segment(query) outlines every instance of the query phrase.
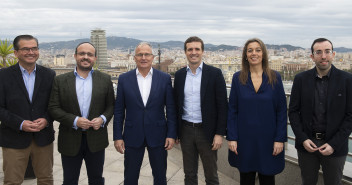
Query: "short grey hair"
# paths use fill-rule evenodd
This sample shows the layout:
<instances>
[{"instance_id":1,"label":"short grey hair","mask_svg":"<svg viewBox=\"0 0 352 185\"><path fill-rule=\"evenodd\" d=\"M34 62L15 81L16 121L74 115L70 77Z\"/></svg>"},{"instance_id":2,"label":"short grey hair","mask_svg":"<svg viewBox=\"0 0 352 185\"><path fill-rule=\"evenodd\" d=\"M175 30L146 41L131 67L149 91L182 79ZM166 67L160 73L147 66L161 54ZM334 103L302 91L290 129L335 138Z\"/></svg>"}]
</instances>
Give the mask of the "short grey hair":
<instances>
[{"instance_id":1,"label":"short grey hair","mask_svg":"<svg viewBox=\"0 0 352 185\"><path fill-rule=\"evenodd\" d=\"M135 48L135 54L138 47L146 45L150 47L153 55L153 48L151 44L147 42L140 42Z\"/></svg>"}]
</instances>

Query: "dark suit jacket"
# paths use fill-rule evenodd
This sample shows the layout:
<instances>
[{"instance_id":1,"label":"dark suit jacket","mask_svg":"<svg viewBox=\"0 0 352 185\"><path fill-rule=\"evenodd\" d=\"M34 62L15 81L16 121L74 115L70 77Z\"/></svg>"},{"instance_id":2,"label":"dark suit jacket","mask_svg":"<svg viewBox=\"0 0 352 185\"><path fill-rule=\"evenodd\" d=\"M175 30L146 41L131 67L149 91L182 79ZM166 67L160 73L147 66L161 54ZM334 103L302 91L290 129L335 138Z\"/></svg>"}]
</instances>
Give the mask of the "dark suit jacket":
<instances>
[{"instance_id":1,"label":"dark suit jacket","mask_svg":"<svg viewBox=\"0 0 352 185\"><path fill-rule=\"evenodd\" d=\"M58 141L58 151L63 154L69 156L76 156L81 146L82 128L74 129L73 124L76 116L82 117L77 97L75 84L76 78L73 71L68 73L57 76L54 81L49 104L49 111L53 118L59 122L60 122ZM111 78L110 76L99 71L94 71L92 75L93 84L92 89L92 95L90 105L89 115L87 119L91 120L101 115L105 116L107 120L104 127L97 130L90 128L87 131L87 140L88 146L91 152L97 152L107 147L109 143L108 141L107 126L113 114L114 96L113 88Z\"/></svg>"},{"instance_id":2,"label":"dark suit jacket","mask_svg":"<svg viewBox=\"0 0 352 185\"><path fill-rule=\"evenodd\" d=\"M226 86L224 78L220 69L213 67L203 63L202 77L201 84L201 108L203 129L210 143L212 143L215 134L222 135L226 135L227 111L227 97ZM182 120L184 101L184 90L187 71L185 67L176 72L174 82L174 88L178 119L179 135L180 136L182 125Z\"/></svg>"},{"instance_id":3,"label":"dark suit jacket","mask_svg":"<svg viewBox=\"0 0 352 185\"><path fill-rule=\"evenodd\" d=\"M177 133L176 117L171 79L170 75L157 70L153 68L152 82L150 94L146 106L144 106L138 85L136 73L136 69L123 74L119 76L114 114L114 126L113 139L118 140L123 139L126 146L133 147L141 147L146 140L147 146L154 147L164 146L166 138L172 138L176 139Z\"/></svg>"},{"instance_id":4,"label":"dark suit jacket","mask_svg":"<svg viewBox=\"0 0 352 185\"><path fill-rule=\"evenodd\" d=\"M36 64L36 75L32 101L30 104L29 96L25 86L19 64L0 70L0 119L1 123L0 128L0 146L5 147L19 149L28 148L33 138L38 146L44 146L54 142L54 131L52 121L47 112L47 108L51 89L53 80L55 76L55 72L52 70ZM48 122L48 126L39 132L25 132L20 130L20 125L25 120L33 121L39 118L45 118Z\"/></svg>"},{"instance_id":5,"label":"dark suit jacket","mask_svg":"<svg viewBox=\"0 0 352 185\"><path fill-rule=\"evenodd\" d=\"M339 156L346 155L348 151L348 138L352 130L352 74L340 70L332 66L329 81L327 107L327 120L325 140L334 150L333 156ZM312 126L314 105L315 79L315 68L296 75L294 81L291 94L289 109L289 117L291 125L296 137L296 141L295 145L298 150L306 151L303 146L303 142L307 139L312 139Z\"/></svg>"}]
</instances>

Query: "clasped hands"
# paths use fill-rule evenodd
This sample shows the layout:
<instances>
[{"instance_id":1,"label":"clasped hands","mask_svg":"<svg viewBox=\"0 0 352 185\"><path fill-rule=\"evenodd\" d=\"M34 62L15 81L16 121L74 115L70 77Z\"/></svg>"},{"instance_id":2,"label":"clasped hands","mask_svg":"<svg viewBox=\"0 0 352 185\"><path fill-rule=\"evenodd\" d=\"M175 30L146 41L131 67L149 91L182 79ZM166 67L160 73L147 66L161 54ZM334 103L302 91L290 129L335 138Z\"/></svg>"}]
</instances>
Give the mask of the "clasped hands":
<instances>
[{"instance_id":1,"label":"clasped hands","mask_svg":"<svg viewBox=\"0 0 352 185\"><path fill-rule=\"evenodd\" d=\"M313 141L309 139L308 139L303 142L303 144L304 148L309 152L311 153L317 151L319 151L322 155L327 156L331 155L334 151L334 149L327 143L326 143L319 147L317 147Z\"/></svg>"},{"instance_id":2,"label":"clasped hands","mask_svg":"<svg viewBox=\"0 0 352 185\"><path fill-rule=\"evenodd\" d=\"M44 118L39 118L33 121L25 120L24 119L22 126L22 130L26 132L38 132L45 128L46 127L48 123L46 119Z\"/></svg>"},{"instance_id":3,"label":"clasped hands","mask_svg":"<svg viewBox=\"0 0 352 185\"><path fill-rule=\"evenodd\" d=\"M89 129L91 126L94 130L98 130L101 126L103 124L104 120L100 117L95 118L92 120L91 121L86 118L82 117L79 117L77 120L77 124L76 122L77 127L84 129Z\"/></svg>"}]
</instances>

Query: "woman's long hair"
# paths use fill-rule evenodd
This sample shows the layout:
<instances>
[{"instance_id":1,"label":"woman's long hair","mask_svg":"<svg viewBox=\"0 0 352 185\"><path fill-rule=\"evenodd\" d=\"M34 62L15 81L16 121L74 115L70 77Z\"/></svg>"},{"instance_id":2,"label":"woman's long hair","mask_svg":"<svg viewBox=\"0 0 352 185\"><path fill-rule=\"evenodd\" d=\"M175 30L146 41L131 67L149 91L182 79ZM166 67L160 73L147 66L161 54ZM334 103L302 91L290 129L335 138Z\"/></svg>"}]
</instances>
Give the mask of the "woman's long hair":
<instances>
[{"instance_id":1,"label":"woman's long hair","mask_svg":"<svg viewBox=\"0 0 352 185\"><path fill-rule=\"evenodd\" d=\"M276 75L276 73L272 70L269 67L268 54L267 49L265 45L260 39L256 38L252 38L252 39L247 40L243 49L242 56L242 68L240 72L239 79L242 84L245 85L248 79L248 74L250 70L247 54L248 45L253 42L257 42L260 46L262 50L263 55L262 58L262 66L264 74L268 76L268 81L271 86L273 86L273 84L277 82Z\"/></svg>"}]
</instances>

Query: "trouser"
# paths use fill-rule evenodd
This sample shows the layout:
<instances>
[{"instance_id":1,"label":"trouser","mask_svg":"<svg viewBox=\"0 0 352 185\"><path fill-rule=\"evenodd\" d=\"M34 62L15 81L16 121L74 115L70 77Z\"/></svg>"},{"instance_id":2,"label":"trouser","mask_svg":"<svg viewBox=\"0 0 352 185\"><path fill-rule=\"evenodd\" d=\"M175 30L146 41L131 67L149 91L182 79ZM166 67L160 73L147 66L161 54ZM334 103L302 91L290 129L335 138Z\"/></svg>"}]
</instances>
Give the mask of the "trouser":
<instances>
[{"instance_id":1,"label":"trouser","mask_svg":"<svg viewBox=\"0 0 352 185\"><path fill-rule=\"evenodd\" d=\"M201 158L204 170L205 180L207 185L218 185L219 181L217 171L217 151L212 150L212 144L207 139L201 127L190 127L185 125L182 127L181 140L181 146L183 157L183 162L185 177L185 185L198 185L198 164L199 156Z\"/></svg>"},{"instance_id":2,"label":"trouser","mask_svg":"<svg viewBox=\"0 0 352 185\"><path fill-rule=\"evenodd\" d=\"M240 185L255 185L255 182L256 172L250 172L246 173L240 172ZM275 185L275 176L273 175L265 175L258 173L258 174L260 185Z\"/></svg>"},{"instance_id":3,"label":"trouser","mask_svg":"<svg viewBox=\"0 0 352 185\"><path fill-rule=\"evenodd\" d=\"M304 151L298 151L298 161L301 171L302 185L315 185L317 184L320 166L322 166L324 184L329 185L341 185L341 181L343 174L343 170L346 159L346 156L333 157L331 156L324 156L317 151L313 153L311 153ZM318 147L326 143L322 140L321 140L312 140Z\"/></svg>"},{"instance_id":4,"label":"trouser","mask_svg":"<svg viewBox=\"0 0 352 185\"><path fill-rule=\"evenodd\" d=\"M82 134L82 140L80 150L76 156L71 156L61 155L63 170L63 185L78 185L79 175L80 177L80 172L83 160L85 161L88 179L88 185L104 185L103 171L105 156L105 149L97 152L91 152L88 147L87 143L86 134Z\"/></svg>"},{"instance_id":5,"label":"trouser","mask_svg":"<svg viewBox=\"0 0 352 185\"><path fill-rule=\"evenodd\" d=\"M3 152L3 161L4 181L4 185L19 185L23 182L26 169L28 164L29 156L31 156L33 168L34 172L37 177L37 185L53 185L53 143L45 146L38 146L33 139L30 146L24 149L18 149L8 148L2 147Z\"/></svg>"},{"instance_id":6,"label":"trouser","mask_svg":"<svg viewBox=\"0 0 352 185\"><path fill-rule=\"evenodd\" d=\"M150 164L152 170L152 174L154 178L154 185L167 185L166 179L167 163L167 152L163 146L155 147L150 147L145 143L143 146L135 148L135 147L126 147L124 164L125 168L124 173L124 185L138 185L138 181L141 167L143 160L146 146L147 147Z\"/></svg>"}]
</instances>

